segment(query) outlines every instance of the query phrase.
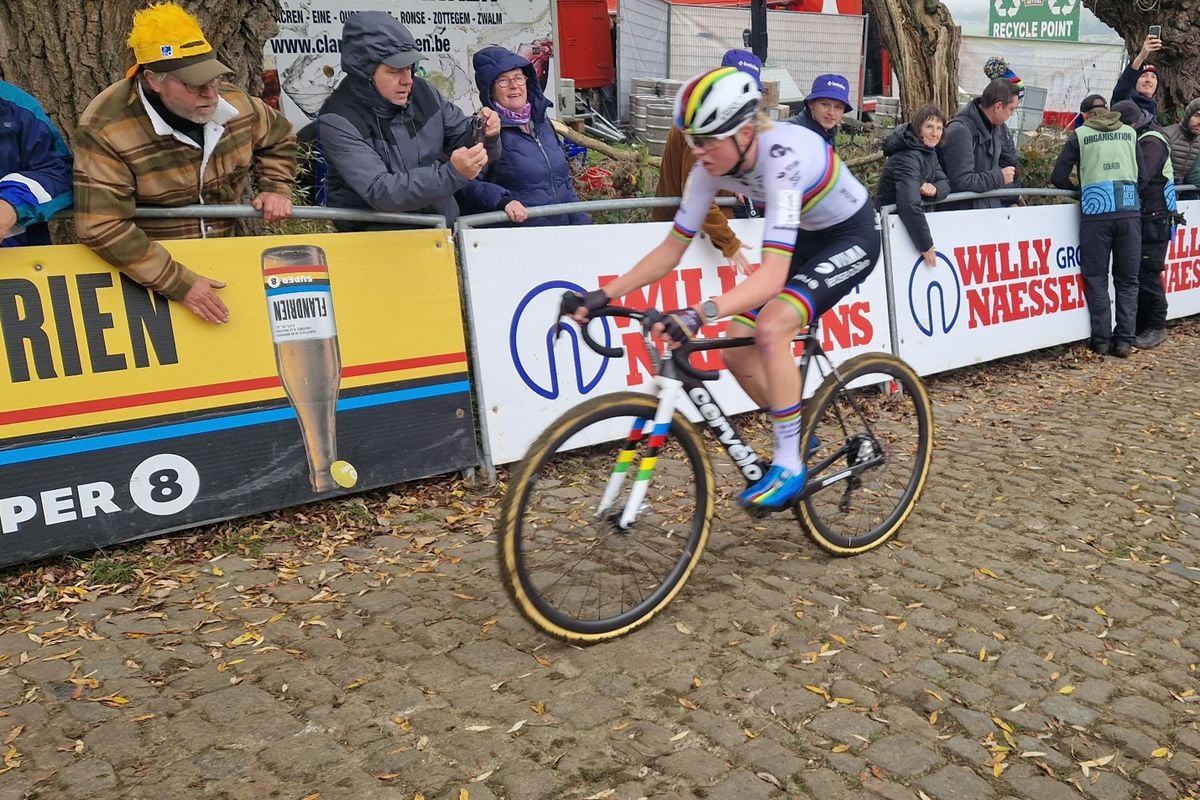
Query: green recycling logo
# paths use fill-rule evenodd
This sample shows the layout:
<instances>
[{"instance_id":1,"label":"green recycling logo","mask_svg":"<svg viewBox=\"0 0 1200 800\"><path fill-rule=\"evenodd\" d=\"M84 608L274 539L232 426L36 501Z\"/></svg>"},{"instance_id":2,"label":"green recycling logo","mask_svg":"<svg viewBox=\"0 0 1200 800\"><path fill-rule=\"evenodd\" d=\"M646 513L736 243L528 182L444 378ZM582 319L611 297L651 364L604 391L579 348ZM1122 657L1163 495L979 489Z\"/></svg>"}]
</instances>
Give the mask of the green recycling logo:
<instances>
[{"instance_id":1,"label":"green recycling logo","mask_svg":"<svg viewBox=\"0 0 1200 800\"><path fill-rule=\"evenodd\" d=\"M993 0L993 6L997 15L1001 17L1014 17L1020 12L1021 4L1021 0ZM1067 0L1067 2L1075 2L1075 0Z\"/></svg>"},{"instance_id":2,"label":"green recycling logo","mask_svg":"<svg viewBox=\"0 0 1200 800\"><path fill-rule=\"evenodd\" d=\"M1067 16L1073 13L1077 4L1078 0L1047 0L1047 5L1051 13L1055 15Z\"/></svg>"}]
</instances>

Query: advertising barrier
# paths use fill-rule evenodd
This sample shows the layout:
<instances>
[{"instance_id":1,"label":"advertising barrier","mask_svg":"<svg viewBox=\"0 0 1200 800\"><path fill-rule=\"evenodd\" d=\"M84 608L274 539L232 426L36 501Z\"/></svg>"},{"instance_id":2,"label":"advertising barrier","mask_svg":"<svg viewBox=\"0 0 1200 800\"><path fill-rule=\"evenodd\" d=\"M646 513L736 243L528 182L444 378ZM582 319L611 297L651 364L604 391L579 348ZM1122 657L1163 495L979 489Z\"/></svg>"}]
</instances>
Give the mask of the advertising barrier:
<instances>
[{"instance_id":1,"label":"advertising barrier","mask_svg":"<svg viewBox=\"0 0 1200 800\"><path fill-rule=\"evenodd\" d=\"M82 245L0 250L0 330L5 356L0 368L0 565L115 543L468 467L478 463L458 284L452 250L445 230L265 237L168 242L177 259L229 284L219 294L230 310L230 323L216 327L124 278Z\"/></svg>"},{"instance_id":2,"label":"advertising barrier","mask_svg":"<svg viewBox=\"0 0 1200 800\"><path fill-rule=\"evenodd\" d=\"M926 213L939 261L933 269L925 265L898 216L885 217L891 263L897 354L924 375L1088 338L1090 331L1078 261L1079 213L1075 204ZM1180 209L1192 222L1175 233L1163 275L1171 319L1200 312L1200 201L1180 202Z\"/></svg>"},{"instance_id":3,"label":"advertising barrier","mask_svg":"<svg viewBox=\"0 0 1200 800\"><path fill-rule=\"evenodd\" d=\"M467 292L468 315L472 322L480 423L491 464L519 461L532 441L551 421L587 397L614 391L646 389L653 370L639 330L631 320L599 319L592 326L593 337L605 344L627 348L623 359L607 359L590 351L571 324L555 337L560 297L566 290L585 291L613 280L665 237L670 223L635 224L521 229L459 229L459 251ZM867 280L821 319L822 345L836 362L867 351L891 351L882 262ZM739 277L706 238L697 236L678 267L658 283L613 301L620 306L671 309L693 304L732 287ZM711 387L727 414L748 411L755 407L727 372ZM760 242L762 220L732 220L731 225L743 242ZM707 369L723 368L719 350L695 357L694 364ZM725 323L704 330L704 335L719 335ZM816 371L811 372L808 394L815 389ZM757 249L748 254L753 264L759 257ZM596 443L577 441L578 447ZM689 408L693 421L700 418Z\"/></svg>"}]
</instances>

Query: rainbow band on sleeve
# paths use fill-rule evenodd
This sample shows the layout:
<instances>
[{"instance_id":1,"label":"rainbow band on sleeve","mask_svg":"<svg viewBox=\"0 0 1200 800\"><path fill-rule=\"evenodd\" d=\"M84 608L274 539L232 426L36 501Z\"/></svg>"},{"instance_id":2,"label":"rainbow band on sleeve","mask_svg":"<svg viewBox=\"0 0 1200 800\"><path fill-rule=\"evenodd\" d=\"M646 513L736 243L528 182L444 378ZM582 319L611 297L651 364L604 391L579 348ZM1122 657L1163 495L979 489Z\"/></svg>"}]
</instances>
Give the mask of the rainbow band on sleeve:
<instances>
[{"instance_id":1,"label":"rainbow band on sleeve","mask_svg":"<svg viewBox=\"0 0 1200 800\"><path fill-rule=\"evenodd\" d=\"M832 147L827 147L825 153L826 157L825 168L821 177L804 191L801 210L802 214L808 212L830 193L837 184L841 174L842 162ZM764 251L767 246L764 242Z\"/></svg>"},{"instance_id":2,"label":"rainbow band on sleeve","mask_svg":"<svg viewBox=\"0 0 1200 800\"><path fill-rule=\"evenodd\" d=\"M692 241L696 234L696 230L689 230L681 225L677 222L675 222L671 231L670 235L681 241L688 243Z\"/></svg>"},{"instance_id":3,"label":"rainbow band on sleeve","mask_svg":"<svg viewBox=\"0 0 1200 800\"><path fill-rule=\"evenodd\" d=\"M790 261L794 251L794 243L790 244L789 243L775 240L768 240L764 239L761 249L763 256L767 255L768 253L782 256L786 258Z\"/></svg>"}]
</instances>

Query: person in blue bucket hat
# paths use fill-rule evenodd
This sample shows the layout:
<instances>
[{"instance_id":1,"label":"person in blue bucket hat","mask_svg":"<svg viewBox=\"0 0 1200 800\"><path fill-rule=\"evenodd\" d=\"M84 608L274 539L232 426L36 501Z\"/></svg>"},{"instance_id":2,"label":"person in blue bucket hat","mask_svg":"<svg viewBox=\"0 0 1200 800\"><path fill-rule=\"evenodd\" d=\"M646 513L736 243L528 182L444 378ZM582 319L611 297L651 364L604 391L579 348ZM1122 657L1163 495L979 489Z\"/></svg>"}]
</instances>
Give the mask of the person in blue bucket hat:
<instances>
[{"instance_id":1,"label":"person in blue bucket hat","mask_svg":"<svg viewBox=\"0 0 1200 800\"><path fill-rule=\"evenodd\" d=\"M805 109L795 116L789 118L788 122L806 127L824 138L830 145L834 145L840 124L844 115L853 110L849 95L850 83L846 77L838 74L821 74L814 79L811 90L805 100Z\"/></svg>"},{"instance_id":2,"label":"person in blue bucket hat","mask_svg":"<svg viewBox=\"0 0 1200 800\"><path fill-rule=\"evenodd\" d=\"M739 69L755 78L761 90L762 84L761 74L763 66L762 61L754 54L746 50L730 49L724 55L721 62L721 66L729 66Z\"/></svg>"}]
</instances>

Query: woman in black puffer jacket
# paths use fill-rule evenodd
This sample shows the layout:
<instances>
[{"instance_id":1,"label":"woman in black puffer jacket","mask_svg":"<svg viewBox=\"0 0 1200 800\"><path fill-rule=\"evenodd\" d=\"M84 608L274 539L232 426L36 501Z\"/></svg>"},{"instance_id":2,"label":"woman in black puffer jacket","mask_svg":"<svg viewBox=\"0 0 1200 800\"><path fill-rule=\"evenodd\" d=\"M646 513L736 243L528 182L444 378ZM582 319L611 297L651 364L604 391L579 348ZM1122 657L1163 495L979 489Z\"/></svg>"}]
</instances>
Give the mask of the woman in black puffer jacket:
<instances>
[{"instance_id":1,"label":"woman in black puffer jacket","mask_svg":"<svg viewBox=\"0 0 1200 800\"><path fill-rule=\"evenodd\" d=\"M931 268L935 263L935 248L924 214L923 199L943 199L949 194L949 182L939 163L937 151L946 122L946 117L936 106L926 105L919 110L910 123L894 131L884 142L883 149L887 157L878 186L877 201L878 206L895 204L899 215L914 245Z\"/></svg>"}]
</instances>

